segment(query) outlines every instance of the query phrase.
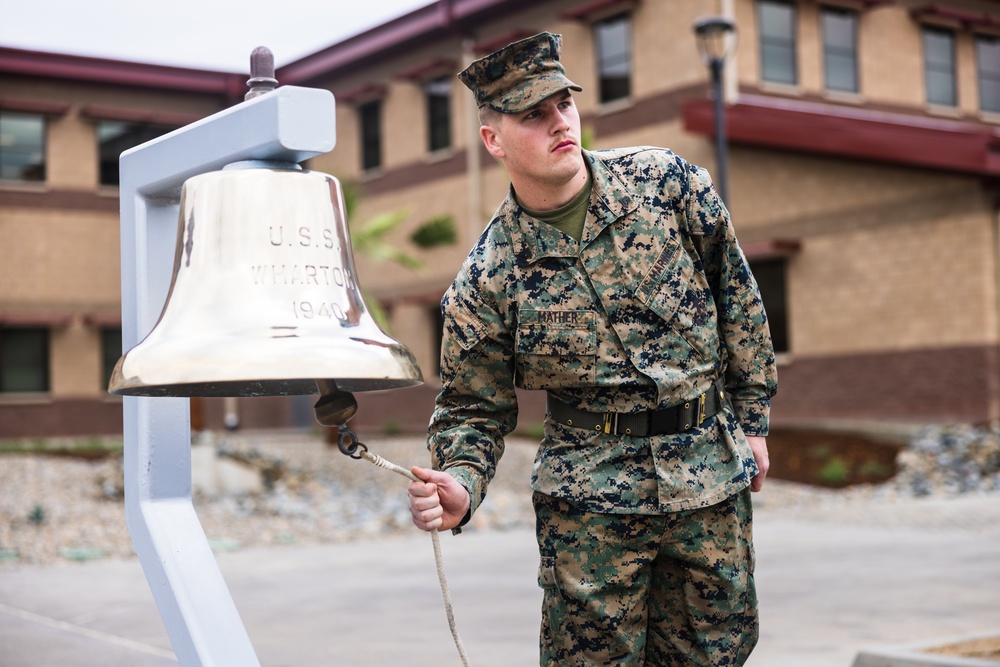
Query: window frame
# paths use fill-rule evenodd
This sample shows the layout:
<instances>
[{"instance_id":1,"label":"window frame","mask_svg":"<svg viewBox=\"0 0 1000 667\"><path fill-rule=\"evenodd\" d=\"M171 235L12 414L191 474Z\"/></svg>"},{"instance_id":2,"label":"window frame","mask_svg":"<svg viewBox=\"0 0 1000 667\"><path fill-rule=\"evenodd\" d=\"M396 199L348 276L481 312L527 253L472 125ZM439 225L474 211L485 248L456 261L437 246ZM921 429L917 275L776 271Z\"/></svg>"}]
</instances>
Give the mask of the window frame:
<instances>
[{"instance_id":1,"label":"window frame","mask_svg":"<svg viewBox=\"0 0 1000 667\"><path fill-rule=\"evenodd\" d=\"M101 386L106 391L109 386L112 373L115 366L123 354L122 331L121 327L102 326L100 329L101 351Z\"/></svg>"},{"instance_id":2,"label":"window frame","mask_svg":"<svg viewBox=\"0 0 1000 667\"><path fill-rule=\"evenodd\" d=\"M598 101L600 105L612 104L630 100L633 92L633 83L634 63L633 52L634 42L632 26L632 11L625 11L593 21L591 28L594 42L594 48L596 60L595 67ZM620 24L624 32L624 48L622 52L605 53L610 33ZM614 73L614 69L624 67L624 75Z\"/></svg>"},{"instance_id":3,"label":"window frame","mask_svg":"<svg viewBox=\"0 0 1000 667\"><path fill-rule=\"evenodd\" d=\"M791 352L790 318L788 311L788 275L790 258L783 255L771 255L759 257L748 257L748 264L757 284L767 318L775 355L785 355ZM778 283L777 289L770 289L774 282Z\"/></svg>"},{"instance_id":4,"label":"window frame","mask_svg":"<svg viewBox=\"0 0 1000 667\"><path fill-rule=\"evenodd\" d=\"M958 107L957 35L954 29L936 25L925 24L921 26L921 41L923 64L925 101L929 106L953 109ZM929 58L928 38L935 35L939 37L947 36L950 41L950 68L944 63L933 63ZM940 101L936 99L931 99L932 92L931 77L935 73L947 75L950 79L950 101ZM948 67L946 71L942 66Z\"/></svg>"},{"instance_id":5,"label":"window frame","mask_svg":"<svg viewBox=\"0 0 1000 667\"><path fill-rule=\"evenodd\" d=\"M859 94L861 90L859 53L859 25L861 16L859 11L845 7L829 5L824 5L819 8L820 31L823 53L823 85L825 91L837 94ZM834 16L845 17L850 17L851 41L850 46L831 45L828 35L828 28L827 19ZM851 76L853 87L837 87L831 86L831 59L838 57L850 62L851 68Z\"/></svg>"},{"instance_id":6,"label":"window frame","mask_svg":"<svg viewBox=\"0 0 1000 667\"><path fill-rule=\"evenodd\" d=\"M49 328L36 326L0 326L0 396L22 395L29 394L48 394L51 390L51 332ZM7 349L9 337L12 332L23 333L31 332L39 335L41 346L39 362L42 368L37 369L37 377L33 379L40 388L8 388L11 382L7 360L7 355L15 352ZM15 372L25 370L15 365Z\"/></svg>"},{"instance_id":7,"label":"window frame","mask_svg":"<svg viewBox=\"0 0 1000 667\"><path fill-rule=\"evenodd\" d=\"M978 98L978 108L981 113L1000 114L1000 63L995 71L985 72L983 65L984 58L981 53L981 45L985 42L993 42L992 46L1000 52L1000 35L990 34L978 34L973 35L974 41L974 55L976 62L976 74ZM989 80L994 89L995 102L996 106L992 108L986 108L984 101L984 80Z\"/></svg>"},{"instance_id":8,"label":"window frame","mask_svg":"<svg viewBox=\"0 0 1000 667\"><path fill-rule=\"evenodd\" d=\"M0 126L6 116L8 122L15 120L37 119L40 123L38 151L40 155L39 165L24 165L19 168L15 165L19 170L19 177L7 177L3 175L6 168L3 156L4 149L3 144L7 142L0 141L0 183L13 184L43 184L47 182L48 174L48 119L46 114L27 111L0 108ZM35 178L24 178L24 172L31 168L36 168L40 174Z\"/></svg>"},{"instance_id":9,"label":"window frame","mask_svg":"<svg viewBox=\"0 0 1000 667\"><path fill-rule=\"evenodd\" d=\"M452 96L453 91L452 76L442 76L425 81L422 86L425 99L427 138L427 152L436 153L449 150L453 147Z\"/></svg>"},{"instance_id":10,"label":"window frame","mask_svg":"<svg viewBox=\"0 0 1000 667\"><path fill-rule=\"evenodd\" d=\"M98 171L98 186L104 188L116 188L120 186L119 161L122 152L135 147L164 135L181 127L165 123L143 122L109 118L99 118L94 123L94 134L97 145ZM119 141L117 148L112 149L114 154L106 153L102 139L102 127L107 127L113 125L129 128L115 136L115 140L130 134L139 134L139 136L123 142ZM114 175L113 182L108 182L105 177L110 174Z\"/></svg>"},{"instance_id":11,"label":"window frame","mask_svg":"<svg viewBox=\"0 0 1000 667\"><path fill-rule=\"evenodd\" d=\"M377 97L357 103L357 109L359 128L359 142L361 170L366 173L375 172L382 169L384 160L382 143L383 107L384 103L382 97ZM374 109L374 115L370 111Z\"/></svg>"},{"instance_id":12,"label":"window frame","mask_svg":"<svg viewBox=\"0 0 1000 667\"><path fill-rule=\"evenodd\" d=\"M759 47L760 71L760 82L770 85L795 87L799 85L799 59L798 54L799 38L798 29L799 13L796 4L787 0L757 0L757 16ZM791 12L791 34L787 36L773 37L765 35L763 27L763 14L765 6L784 7ZM789 58L789 64L788 68L791 80L767 79L767 50L769 46L774 49L779 49L788 54Z\"/></svg>"}]
</instances>

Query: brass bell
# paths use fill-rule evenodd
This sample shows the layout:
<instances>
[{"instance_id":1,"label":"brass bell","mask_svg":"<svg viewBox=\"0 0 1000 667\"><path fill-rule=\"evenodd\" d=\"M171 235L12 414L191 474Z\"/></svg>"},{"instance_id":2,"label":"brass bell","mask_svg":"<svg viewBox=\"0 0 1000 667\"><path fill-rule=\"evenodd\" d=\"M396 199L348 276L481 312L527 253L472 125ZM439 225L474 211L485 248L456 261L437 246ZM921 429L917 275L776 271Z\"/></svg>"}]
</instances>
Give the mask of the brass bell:
<instances>
[{"instance_id":1,"label":"brass bell","mask_svg":"<svg viewBox=\"0 0 1000 667\"><path fill-rule=\"evenodd\" d=\"M114 394L141 396L261 396L323 393L316 412L322 424L344 423L357 407L349 392L399 388L422 383L421 371L410 351L379 329L364 303L354 267L342 190L336 178L287 163L236 164L188 179L182 187L172 286L158 321L146 338L117 361L108 390Z\"/></svg>"}]
</instances>

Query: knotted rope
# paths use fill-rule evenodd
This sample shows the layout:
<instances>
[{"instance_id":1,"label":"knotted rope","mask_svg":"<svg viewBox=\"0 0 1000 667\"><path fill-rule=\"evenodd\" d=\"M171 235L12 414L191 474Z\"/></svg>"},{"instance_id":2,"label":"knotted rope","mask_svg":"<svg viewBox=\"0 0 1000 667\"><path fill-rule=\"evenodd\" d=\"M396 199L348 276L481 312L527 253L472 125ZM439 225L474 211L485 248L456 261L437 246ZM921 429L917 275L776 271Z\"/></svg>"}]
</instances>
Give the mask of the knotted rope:
<instances>
[{"instance_id":1,"label":"knotted rope","mask_svg":"<svg viewBox=\"0 0 1000 667\"><path fill-rule=\"evenodd\" d=\"M342 453L354 459L365 460L376 466L396 473L403 476L412 481L421 481L412 472L369 451L367 446L357 440L356 435L343 424L339 429L338 436L338 447ZM430 531L432 541L437 573L449 626L458 653L464 667L469 667L470 663L456 625L451 597L445 573L438 531Z\"/></svg>"}]
</instances>

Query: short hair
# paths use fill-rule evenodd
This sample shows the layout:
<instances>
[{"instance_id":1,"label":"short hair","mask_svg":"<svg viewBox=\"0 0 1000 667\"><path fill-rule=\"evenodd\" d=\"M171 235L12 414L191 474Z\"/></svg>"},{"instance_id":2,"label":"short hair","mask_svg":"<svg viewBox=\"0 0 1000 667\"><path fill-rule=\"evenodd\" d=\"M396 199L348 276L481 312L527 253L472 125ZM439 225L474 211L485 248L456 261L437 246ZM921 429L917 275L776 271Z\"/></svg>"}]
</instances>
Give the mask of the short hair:
<instances>
[{"instance_id":1,"label":"short hair","mask_svg":"<svg viewBox=\"0 0 1000 667\"><path fill-rule=\"evenodd\" d=\"M497 128L504 114L501 112L487 105L479 106L478 115L480 125L484 125Z\"/></svg>"}]
</instances>

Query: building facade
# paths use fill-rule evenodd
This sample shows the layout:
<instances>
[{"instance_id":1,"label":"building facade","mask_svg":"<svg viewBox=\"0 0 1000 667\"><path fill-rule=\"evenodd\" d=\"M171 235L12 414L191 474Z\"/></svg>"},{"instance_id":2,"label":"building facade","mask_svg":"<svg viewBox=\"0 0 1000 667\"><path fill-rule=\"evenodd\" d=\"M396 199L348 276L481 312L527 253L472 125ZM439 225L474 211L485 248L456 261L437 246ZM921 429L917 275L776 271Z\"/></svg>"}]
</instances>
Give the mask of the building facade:
<instances>
[{"instance_id":1,"label":"building facade","mask_svg":"<svg viewBox=\"0 0 1000 667\"><path fill-rule=\"evenodd\" d=\"M546 30L564 35L563 64L584 91L575 95L590 148L644 144L665 147L716 172L713 105L708 70L699 57L692 26L700 16L722 14L734 20L738 37L724 68L729 173L727 206L761 287L779 354L779 392L771 413L775 424L833 420L986 422L1000 419L1000 8L993 0L961 0L933 3L904 0L442 0L278 69L279 84L327 88L336 96L338 146L307 166L335 175L359 195L352 226L393 211L404 217L389 241L422 262L418 270L356 254L360 283L389 311L392 335L413 350L427 378L425 387L359 396L364 426L418 428L426 423L437 386L441 296L507 190L505 170L481 149L473 100L454 76L466 63L515 39ZM120 348L117 161L120 150L238 102L247 76L0 49L0 438L120 431L120 403L105 394L106 376ZM308 399L239 399L239 416L246 427L305 426L311 419ZM458 233L454 243L425 248L413 238L427 220L451 219ZM197 401L195 417L209 426L221 425L223 401ZM525 393L520 423L541 422L541 398Z\"/></svg>"}]
</instances>

